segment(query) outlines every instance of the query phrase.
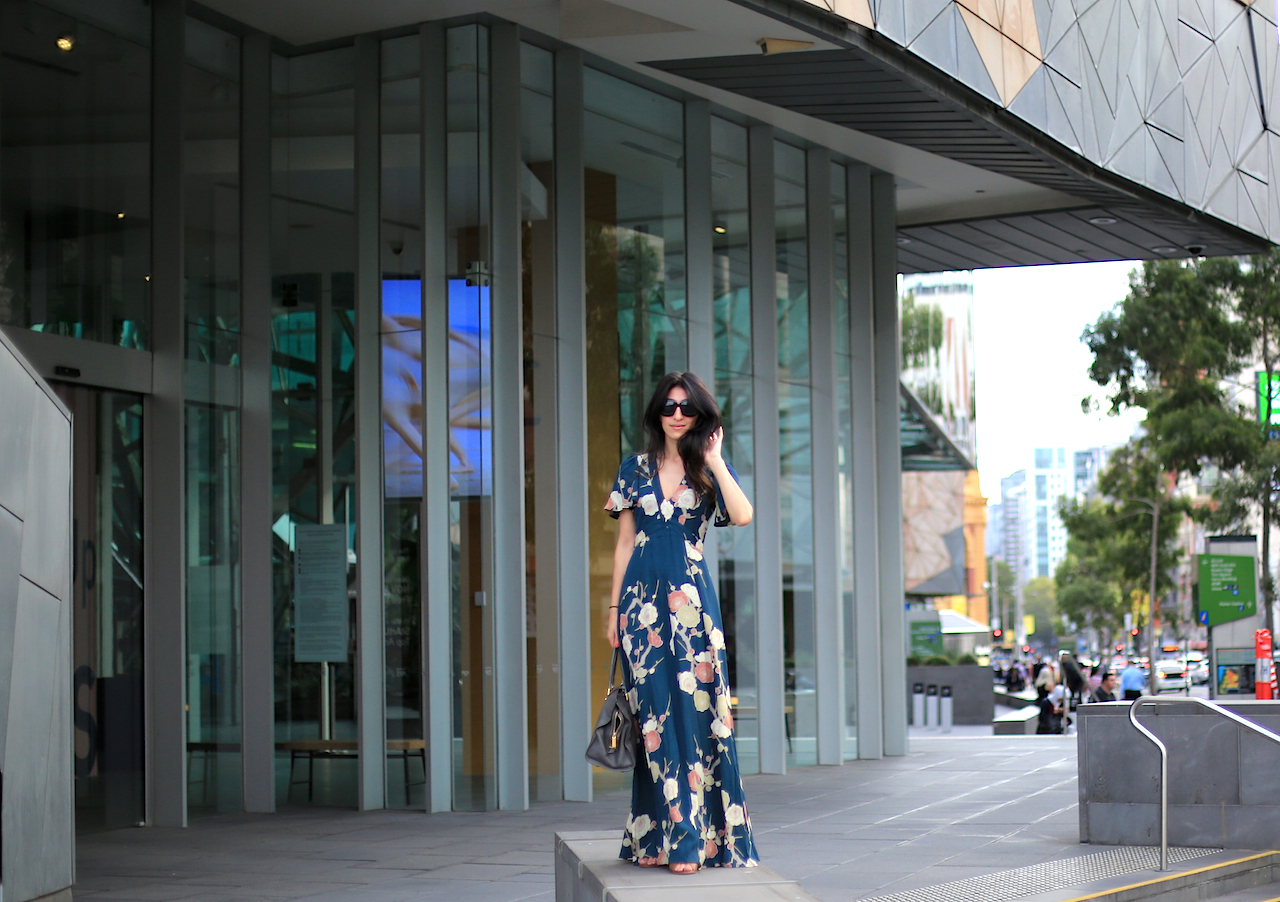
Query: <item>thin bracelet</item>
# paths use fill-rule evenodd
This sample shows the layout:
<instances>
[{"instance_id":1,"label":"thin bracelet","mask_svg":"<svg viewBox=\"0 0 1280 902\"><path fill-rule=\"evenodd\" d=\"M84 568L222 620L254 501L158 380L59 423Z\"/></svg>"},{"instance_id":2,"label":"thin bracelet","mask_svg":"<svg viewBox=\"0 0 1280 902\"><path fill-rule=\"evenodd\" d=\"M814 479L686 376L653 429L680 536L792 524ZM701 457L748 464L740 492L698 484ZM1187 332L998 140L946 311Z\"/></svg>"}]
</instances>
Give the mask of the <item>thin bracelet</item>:
<instances>
[{"instance_id":1,"label":"thin bracelet","mask_svg":"<svg viewBox=\"0 0 1280 902\"><path fill-rule=\"evenodd\" d=\"M610 606L610 609L618 609L619 606L617 605L614 605Z\"/></svg>"}]
</instances>

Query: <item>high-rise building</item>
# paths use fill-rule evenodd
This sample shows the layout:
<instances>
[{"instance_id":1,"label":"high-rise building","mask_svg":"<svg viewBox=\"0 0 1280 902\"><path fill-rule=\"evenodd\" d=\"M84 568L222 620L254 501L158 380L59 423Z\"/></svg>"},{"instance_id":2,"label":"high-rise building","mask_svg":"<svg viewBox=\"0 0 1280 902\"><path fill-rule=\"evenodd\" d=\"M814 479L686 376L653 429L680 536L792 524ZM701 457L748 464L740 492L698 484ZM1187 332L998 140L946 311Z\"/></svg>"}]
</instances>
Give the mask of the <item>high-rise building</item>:
<instances>
[{"instance_id":1,"label":"high-rise building","mask_svg":"<svg viewBox=\"0 0 1280 902\"><path fill-rule=\"evenodd\" d=\"M1066 452L1064 448L1036 448L1028 467L1003 478L1001 482L1002 559L1014 570L1017 585L1021 586L1031 579L1039 577L1052 577L1056 568L1065 556L1067 535L1058 512L1059 499L1072 490Z\"/></svg>"}]
</instances>

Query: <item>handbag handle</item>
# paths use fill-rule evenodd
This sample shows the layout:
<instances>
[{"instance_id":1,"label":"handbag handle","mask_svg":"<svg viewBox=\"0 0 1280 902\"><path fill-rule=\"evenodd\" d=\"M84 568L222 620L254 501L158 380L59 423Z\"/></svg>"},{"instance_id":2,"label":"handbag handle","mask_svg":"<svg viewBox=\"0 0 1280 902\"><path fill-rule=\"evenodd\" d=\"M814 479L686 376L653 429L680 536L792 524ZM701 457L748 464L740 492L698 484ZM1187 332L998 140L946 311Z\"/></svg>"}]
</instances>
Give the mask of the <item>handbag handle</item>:
<instances>
[{"instance_id":1,"label":"handbag handle","mask_svg":"<svg viewBox=\"0 0 1280 902\"><path fill-rule=\"evenodd\" d=\"M615 681L621 655L620 648L614 647L610 668L609 681L609 688L608 692L612 692L616 685L620 685Z\"/></svg>"}]
</instances>

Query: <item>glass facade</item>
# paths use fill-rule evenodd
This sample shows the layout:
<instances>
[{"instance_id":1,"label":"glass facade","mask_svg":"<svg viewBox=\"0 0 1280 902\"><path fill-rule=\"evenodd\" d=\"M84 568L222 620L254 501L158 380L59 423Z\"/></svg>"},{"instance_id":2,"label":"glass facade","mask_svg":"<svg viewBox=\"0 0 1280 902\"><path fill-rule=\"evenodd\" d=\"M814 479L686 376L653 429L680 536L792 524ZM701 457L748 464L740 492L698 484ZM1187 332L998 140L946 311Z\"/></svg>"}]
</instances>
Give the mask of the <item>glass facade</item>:
<instances>
[{"instance_id":1,"label":"glass facade","mask_svg":"<svg viewBox=\"0 0 1280 902\"><path fill-rule=\"evenodd\" d=\"M142 0L108 4L76 4L77 14L62 11L67 5L3 0L0 13L0 174L0 323L139 349L148 347L150 243L151 12Z\"/></svg>"},{"instance_id":2,"label":"glass facade","mask_svg":"<svg viewBox=\"0 0 1280 902\"><path fill-rule=\"evenodd\" d=\"M450 527L452 574L452 661L455 689L453 703L453 807L462 810L486 810L497 806L493 571L493 480L491 323L490 68L488 29L476 24L450 29L446 34L448 280L450 484Z\"/></svg>"},{"instance_id":3,"label":"glass facade","mask_svg":"<svg viewBox=\"0 0 1280 902\"><path fill-rule=\"evenodd\" d=\"M834 162L831 166L831 194L835 331L835 396L837 413L838 519L839 590L844 632L843 639L844 659L841 663L845 711L841 747L843 760L857 759L857 658L856 610L854 588L854 547L853 442L853 396L851 348L851 274L849 254L849 227L848 172L844 165Z\"/></svg>"},{"instance_id":4,"label":"glass facade","mask_svg":"<svg viewBox=\"0 0 1280 902\"><path fill-rule=\"evenodd\" d=\"M86 833L134 826L144 819L143 458L143 404L141 396L58 384L57 393L73 414L73 680L74 770L77 831Z\"/></svg>"},{"instance_id":5,"label":"glass facade","mask_svg":"<svg viewBox=\"0 0 1280 902\"><path fill-rule=\"evenodd\" d=\"M180 342L149 334L151 13L141 0L123 0L86 19L55 12L69 4L0 2L5 24L25 16L37 29L0 29L0 323L119 346L99 351L138 361L149 347L181 347L184 623L181 674L144 674L143 514L163 503L142 489L144 390L65 388L76 414L77 589L86 601L76 613L76 789L82 829L106 829L147 819L145 792L187 792L186 818L243 810L256 785L274 805L482 810L509 804L513 784L534 801L625 786L631 777L586 769L578 750L580 725L596 714L565 701L586 686L593 706L603 694L611 651L603 635L616 531L601 507L622 457L645 446L639 417L657 380L690 364L690 322L712 330L714 370L704 374L724 412L725 450L749 498L780 496L776 510L757 505L757 523L707 536L723 612L740 763L745 773L816 763L820 736L838 733L845 758L858 755L856 613L854 582L853 408L864 392L852 379L850 217L844 161L831 166L835 307L834 385L817 385L810 329L811 245L828 226L808 208L807 151L758 123L713 107L708 160L705 125L686 134L686 96L579 60L582 100L560 90L556 42L476 22L291 54L217 27L195 6L186 24L182 81L183 159L181 232L184 315ZM143 677L181 681L183 764L171 785L147 787L143 755ZM845 650L836 685L820 684L815 568L835 569ZM269 543L271 644L259 665L241 635L255 608L250 542ZM819 391L837 397L837 483L815 486L810 401ZM357 288L375 264L379 283L374 373L357 371ZM522 510L524 606L496 597L508 565L493 550ZM813 498L838 492L838 561L814 560ZM523 497L497 497L495 451L513 433L522 437ZM270 480L270 535L242 535L241 490ZM587 512L567 508L563 452L569 440L585 443ZM381 535L375 598L358 596L357 532ZM494 81L519 72L518 130L498 130ZM778 384L763 390L755 342L770 317L776 319ZM254 385L266 386L269 347L270 455L252 444ZM493 338L522 337L518 403L504 408L515 376L492 356ZM357 449L376 459L381 504L357 506ZM378 208L377 254L359 254L358 212L371 185ZM269 257L256 265L243 209L268 211ZM357 391L377 383L377 434L357 432ZM506 660L506 613L523 611L524 662ZM769 133L775 167L752 170L753 127ZM843 722L820 723L819 693L844 692ZM514 684L527 721L514 733L500 717ZM494 293L519 300L519 333L494 311ZM380 685L356 664L371 647L386 657ZM565 598L566 569L581 565L588 597ZM583 379L583 411L563 408L565 379ZM589 621L589 640L575 650L565 644L577 616ZM438 476L424 477L424 451L439 436ZM579 293L586 320L564 323L566 298ZM782 607L782 635L761 635L760 622ZM76 53L31 37L74 33ZM517 271L500 227L518 225ZM271 699L271 717L255 727L253 698ZM760 469L769 454L775 429L781 457L776 473ZM575 359L566 331L582 327L586 343ZM385 706L385 721L361 724L361 709ZM357 154L371 135L376 104L378 153ZM382 636L359 636L356 625L381 619ZM429 399L448 435L426 423ZM751 226L772 221L773 246ZM90 78L54 77L60 64Z\"/></svg>"},{"instance_id":6,"label":"glass facade","mask_svg":"<svg viewBox=\"0 0 1280 902\"><path fill-rule=\"evenodd\" d=\"M238 363L239 353L239 39L190 17L186 23L187 64L184 74L184 219L186 419L187 618L188 816L241 810L240 698L239 461L240 392Z\"/></svg>"},{"instance_id":7,"label":"glass facade","mask_svg":"<svg viewBox=\"0 0 1280 902\"><path fill-rule=\"evenodd\" d=\"M416 35L384 41L381 47L381 255L382 440L383 452L384 626L386 638L386 729L387 745L386 797L388 807L425 807L425 731L423 698L421 574L421 519L423 515L422 378L423 343L421 109L420 42Z\"/></svg>"},{"instance_id":8,"label":"glass facade","mask_svg":"<svg viewBox=\"0 0 1280 902\"><path fill-rule=\"evenodd\" d=\"M593 629L592 658L592 698L603 698L612 651L598 626L609 604L615 529L601 507L623 457L644 448L640 417L655 385L666 372L684 369L687 363L687 328L685 296L684 153L683 104L589 67L584 72L584 113L585 261L587 316L587 368L589 487L592 523L590 544ZM598 790L623 785L626 777L597 770L594 781Z\"/></svg>"},{"instance_id":9,"label":"glass facade","mask_svg":"<svg viewBox=\"0 0 1280 902\"><path fill-rule=\"evenodd\" d=\"M776 242L775 269L778 336L780 462L785 676L788 766L817 764L817 696L815 599L813 589L812 480L809 325L809 263L805 151L784 142L776 140L774 177Z\"/></svg>"},{"instance_id":10,"label":"glass facade","mask_svg":"<svg viewBox=\"0 0 1280 902\"><path fill-rule=\"evenodd\" d=\"M354 173L354 50L346 47L290 58L272 57L272 192L271 213L273 572L274 615L275 779L277 805L308 803L354 807L357 799L356 724L354 598L344 628L341 619L318 637L301 614L295 583L300 536L336 538L335 546L346 549L348 586L354 581L354 349L355 190Z\"/></svg>"},{"instance_id":11,"label":"glass facade","mask_svg":"<svg viewBox=\"0 0 1280 902\"><path fill-rule=\"evenodd\" d=\"M733 463L748 497L755 497L752 334L751 310L747 128L718 117L711 118L713 258L712 263L715 346L715 390L722 413L726 458ZM718 593L726 638L730 688L736 699L736 726L740 768L745 774L759 771L759 736L756 645L755 527L750 525L739 529L716 529L712 535L719 571Z\"/></svg>"}]
</instances>

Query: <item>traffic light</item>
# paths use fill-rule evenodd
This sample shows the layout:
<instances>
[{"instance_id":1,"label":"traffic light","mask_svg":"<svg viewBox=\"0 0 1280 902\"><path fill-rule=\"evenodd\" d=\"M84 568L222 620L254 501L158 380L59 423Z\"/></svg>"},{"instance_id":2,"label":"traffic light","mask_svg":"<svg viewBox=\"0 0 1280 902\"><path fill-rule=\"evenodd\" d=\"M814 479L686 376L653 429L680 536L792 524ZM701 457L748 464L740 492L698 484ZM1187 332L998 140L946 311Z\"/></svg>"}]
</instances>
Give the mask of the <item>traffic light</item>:
<instances>
[{"instance_id":1,"label":"traffic light","mask_svg":"<svg viewBox=\"0 0 1280 902\"><path fill-rule=\"evenodd\" d=\"M1130 630L1130 635L1136 638L1139 634L1139 630L1136 626Z\"/></svg>"},{"instance_id":2,"label":"traffic light","mask_svg":"<svg viewBox=\"0 0 1280 902\"><path fill-rule=\"evenodd\" d=\"M1032 652L1031 645L1023 645L1021 650L1024 654Z\"/></svg>"},{"instance_id":3,"label":"traffic light","mask_svg":"<svg viewBox=\"0 0 1280 902\"><path fill-rule=\"evenodd\" d=\"M1117 653L1122 653L1124 650L1124 646L1122 643L1116 645L1115 649Z\"/></svg>"},{"instance_id":4,"label":"traffic light","mask_svg":"<svg viewBox=\"0 0 1280 902\"><path fill-rule=\"evenodd\" d=\"M1003 635L1003 630L998 628L991 631L993 640L998 643L1001 639Z\"/></svg>"}]
</instances>

